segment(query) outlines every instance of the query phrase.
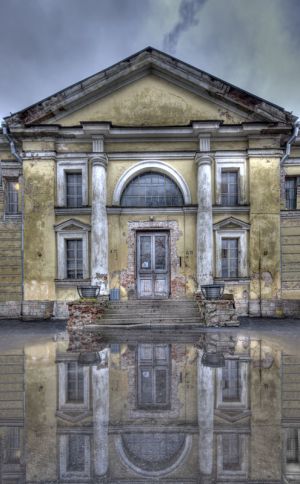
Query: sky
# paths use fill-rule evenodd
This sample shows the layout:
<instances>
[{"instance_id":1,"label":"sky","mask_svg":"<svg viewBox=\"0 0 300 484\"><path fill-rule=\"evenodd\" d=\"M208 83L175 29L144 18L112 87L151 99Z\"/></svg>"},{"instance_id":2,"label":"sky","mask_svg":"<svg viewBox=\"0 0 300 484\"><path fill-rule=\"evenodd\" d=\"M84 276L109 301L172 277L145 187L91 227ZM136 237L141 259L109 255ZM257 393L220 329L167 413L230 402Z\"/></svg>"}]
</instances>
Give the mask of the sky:
<instances>
[{"instance_id":1,"label":"sky","mask_svg":"<svg viewBox=\"0 0 300 484\"><path fill-rule=\"evenodd\" d=\"M0 118L22 109L131 55L147 46L151 46L164 51L207 72L283 107L300 117L300 63L299 59L300 45L300 0L0 0Z\"/></svg>"}]
</instances>

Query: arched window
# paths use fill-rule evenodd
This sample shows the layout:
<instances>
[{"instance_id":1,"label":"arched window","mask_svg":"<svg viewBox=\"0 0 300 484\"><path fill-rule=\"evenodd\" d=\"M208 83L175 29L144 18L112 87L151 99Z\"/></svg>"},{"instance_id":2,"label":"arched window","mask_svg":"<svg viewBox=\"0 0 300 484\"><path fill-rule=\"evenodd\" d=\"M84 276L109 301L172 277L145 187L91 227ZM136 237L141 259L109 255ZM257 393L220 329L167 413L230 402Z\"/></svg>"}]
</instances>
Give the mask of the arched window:
<instances>
[{"instance_id":1,"label":"arched window","mask_svg":"<svg viewBox=\"0 0 300 484\"><path fill-rule=\"evenodd\" d=\"M180 190L173 180L164 174L155 172L147 172L139 175L129 182L124 191L121 198L121 207L178 207L183 206L184 203L182 194Z\"/></svg>"}]
</instances>

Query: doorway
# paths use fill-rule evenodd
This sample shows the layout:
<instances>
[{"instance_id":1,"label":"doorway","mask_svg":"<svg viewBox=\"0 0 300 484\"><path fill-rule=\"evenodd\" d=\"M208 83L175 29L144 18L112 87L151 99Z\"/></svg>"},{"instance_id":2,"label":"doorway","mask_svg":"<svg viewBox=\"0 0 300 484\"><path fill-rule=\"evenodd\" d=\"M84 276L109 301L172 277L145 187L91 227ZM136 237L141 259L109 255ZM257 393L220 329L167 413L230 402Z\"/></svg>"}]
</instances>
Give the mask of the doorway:
<instances>
[{"instance_id":1,"label":"doorway","mask_svg":"<svg viewBox=\"0 0 300 484\"><path fill-rule=\"evenodd\" d=\"M168 232L156 231L158 232L141 232L137 233L137 294L139 298L155 299L158 298L168 298L170 290L169 251L169 236Z\"/></svg>"}]
</instances>

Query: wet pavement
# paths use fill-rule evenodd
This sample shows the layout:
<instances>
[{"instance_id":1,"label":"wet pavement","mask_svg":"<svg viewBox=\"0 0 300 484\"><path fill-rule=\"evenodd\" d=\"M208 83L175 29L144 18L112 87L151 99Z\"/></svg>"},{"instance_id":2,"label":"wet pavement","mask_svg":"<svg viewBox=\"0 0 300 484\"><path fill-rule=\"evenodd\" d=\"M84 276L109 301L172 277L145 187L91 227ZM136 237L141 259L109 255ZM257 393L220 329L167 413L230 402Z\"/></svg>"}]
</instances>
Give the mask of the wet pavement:
<instances>
[{"instance_id":1,"label":"wet pavement","mask_svg":"<svg viewBox=\"0 0 300 484\"><path fill-rule=\"evenodd\" d=\"M300 483L300 320L254 319L242 318L239 328L178 330L161 329L144 331L116 329L104 332L100 352L83 353L69 352L65 321L38 322L0 321L0 469L1 483L185 483L246 483L259 484Z\"/></svg>"}]
</instances>

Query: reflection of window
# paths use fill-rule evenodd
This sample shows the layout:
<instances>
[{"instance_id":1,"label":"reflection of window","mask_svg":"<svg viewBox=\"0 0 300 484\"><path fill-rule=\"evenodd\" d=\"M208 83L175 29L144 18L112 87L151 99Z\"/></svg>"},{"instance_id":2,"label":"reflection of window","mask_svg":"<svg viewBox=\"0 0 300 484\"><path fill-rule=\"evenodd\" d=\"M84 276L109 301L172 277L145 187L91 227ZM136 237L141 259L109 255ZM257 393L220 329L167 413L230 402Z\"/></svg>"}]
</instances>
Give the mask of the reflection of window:
<instances>
[{"instance_id":1,"label":"reflection of window","mask_svg":"<svg viewBox=\"0 0 300 484\"><path fill-rule=\"evenodd\" d=\"M169 346L161 344L162 345L142 344L138 346L138 406L145 408L163 408L168 406L170 401L170 393L169 389L170 381L170 361Z\"/></svg>"},{"instance_id":2,"label":"reflection of window","mask_svg":"<svg viewBox=\"0 0 300 484\"><path fill-rule=\"evenodd\" d=\"M298 429L296 428L291 428L287 430L286 451L286 463L293 463L298 464L300 463L300 459L299 450L300 452L299 440Z\"/></svg>"},{"instance_id":3,"label":"reflection of window","mask_svg":"<svg viewBox=\"0 0 300 484\"><path fill-rule=\"evenodd\" d=\"M225 278L233 278L238 277L238 238L222 238L222 258L221 262L222 266L222 272L221 276Z\"/></svg>"},{"instance_id":4,"label":"reflection of window","mask_svg":"<svg viewBox=\"0 0 300 484\"><path fill-rule=\"evenodd\" d=\"M223 458L223 471L237 471L241 469L240 441L240 437L239 434L228 434L222 436Z\"/></svg>"},{"instance_id":5,"label":"reflection of window","mask_svg":"<svg viewBox=\"0 0 300 484\"><path fill-rule=\"evenodd\" d=\"M83 260L82 239L71 239L66 241L66 246L67 258L66 262L67 272L67 279L79 279L83 278Z\"/></svg>"},{"instance_id":6,"label":"reflection of window","mask_svg":"<svg viewBox=\"0 0 300 484\"><path fill-rule=\"evenodd\" d=\"M17 427L11 427L6 430L5 437L4 460L5 464L15 464L20 462L20 455L21 451L20 444L20 429Z\"/></svg>"},{"instance_id":7,"label":"reflection of window","mask_svg":"<svg viewBox=\"0 0 300 484\"><path fill-rule=\"evenodd\" d=\"M238 171L222 171L221 176L221 202L223 206L234 206L238 204Z\"/></svg>"},{"instance_id":8,"label":"reflection of window","mask_svg":"<svg viewBox=\"0 0 300 484\"><path fill-rule=\"evenodd\" d=\"M183 197L181 191L172 179L161 173L150 172L139 175L128 184L123 193L121 200L121 206L126 207L166 207L183 206Z\"/></svg>"},{"instance_id":9,"label":"reflection of window","mask_svg":"<svg viewBox=\"0 0 300 484\"><path fill-rule=\"evenodd\" d=\"M77 362L71 362L67 364L67 402L79 402L83 403L84 399L84 383L83 366L77 364Z\"/></svg>"},{"instance_id":10,"label":"reflection of window","mask_svg":"<svg viewBox=\"0 0 300 484\"><path fill-rule=\"evenodd\" d=\"M71 208L82 207L82 173L70 173L66 172L66 195L67 207Z\"/></svg>"},{"instance_id":11,"label":"reflection of window","mask_svg":"<svg viewBox=\"0 0 300 484\"><path fill-rule=\"evenodd\" d=\"M17 181L15 181L9 180L8 182L7 180L6 191L6 199L5 212L8 214L17 214L19 209L18 208L18 185Z\"/></svg>"},{"instance_id":12,"label":"reflection of window","mask_svg":"<svg viewBox=\"0 0 300 484\"><path fill-rule=\"evenodd\" d=\"M240 368L238 360L225 360L225 367L222 368L222 396L223 402L229 402L240 401L240 390L241 392L240 383Z\"/></svg>"},{"instance_id":13,"label":"reflection of window","mask_svg":"<svg viewBox=\"0 0 300 484\"><path fill-rule=\"evenodd\" d=\"M67 471L78 472L83 472L85 467L84 457L85 445L85 435L75 434L73 435L69 435L68 443L67 462Z\"/></svg>"},{"instance_id":14,"label":"reflection of window","mask_svg":"<svg viewBox=\"0 0 300 484\"><path fill-rule=\"evenodd\" d=\"M76 433L70 433L69 435L60 435L60 449L59 453L60 463L60 479L67 479L73 482L82 482L89 481L91 472L90 465L91 467L90 458L90 438L88 435Z\"/></svg>"}]
</instances>

